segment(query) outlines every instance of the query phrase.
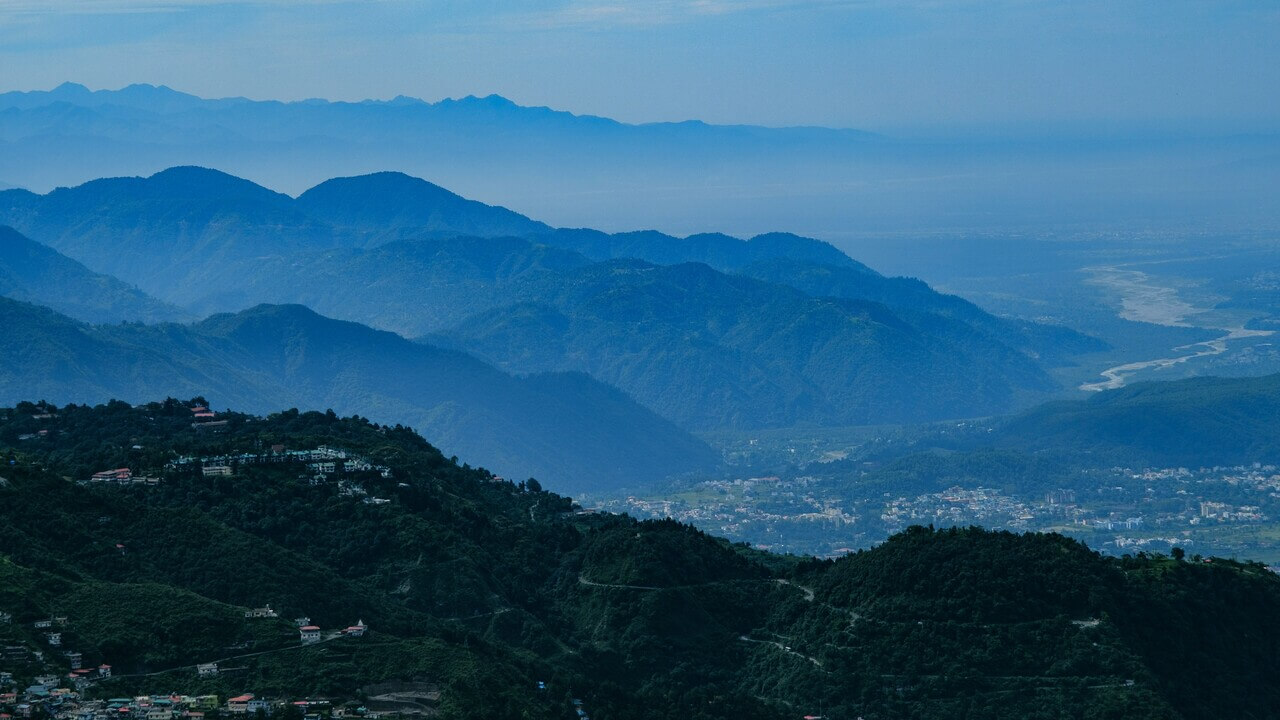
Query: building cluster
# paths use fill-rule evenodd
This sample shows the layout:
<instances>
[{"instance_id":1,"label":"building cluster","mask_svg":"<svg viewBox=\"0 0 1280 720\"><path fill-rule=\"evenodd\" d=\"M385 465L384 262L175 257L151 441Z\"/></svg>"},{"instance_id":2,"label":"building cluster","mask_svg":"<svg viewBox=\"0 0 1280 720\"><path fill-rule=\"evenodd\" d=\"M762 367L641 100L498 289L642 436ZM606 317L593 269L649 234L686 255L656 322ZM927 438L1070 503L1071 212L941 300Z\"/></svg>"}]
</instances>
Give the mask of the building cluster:
<instances>
[{"instance_id":1,"label":"building cluster","mask_svg":"<svg viewBox=\"0 0 1280 720\"><path fill-rule=\"evenodd\" d=\"M15 718L52 718L59 720L201 720L209 713L237 716L277 715L291 705L306 720L330 718L360 717L373 719L383 716L353 702L338 705L327 699L308 699L262 698L248 693L222 699L217 695L196 695L176 694L94 699L86 697L83 692L62 684L58 676L37 676L31 685L22 689L16 688L7 673L0 673L0 717Z\"/></svg>"},{"instance_id":2,"label":"building cluster","mask_svg":"<svg viewBox=\"0 0 1280 720\"><path fill-rule=\"evenodd\" d=\"M1144 550L1150 548L1162 550L1176 546L1189 546L1194 544L1194 540L1185 537L1165 536L1130 537L1118 536L1107 544L1113 546L1119 551L1125 552L1135 550Z\"/></svg>"},{"instance_id":3,"label":"building cluster","mask_svg":"<svg viewBox=\"0 0 1280 720\"><path fill-rule=\"evenodd\" d=\"M299 630L299 639L302 644L310 644L337 637L363 637L369 629L362 619L355 624L339 630L324 631L318 626L313 624L310 618L304 616L293 619L293 623ZM280 616L269 604L263 607L244 611L244 617L248 619L267 618L276 618ZM205 675L213 675L218 673L216 664L211 663L197 667L198 674Z\"/></svg>"},{"instance_id":4,"label":"building cluster","mask_svg":"<svg viewBox=\"0 0 1280 720\"><path fill-rule=\"evenodd\" d=\"M981 487L969 489L956 486L941 492L918 495L912 498L900 497L887 500L880 518L891 532L913 525L930 523L941 526L978 523L991 527L1025 529L1037 516L1031 505L1004 494L997 489Z\"/></svg>"},{"instance_id":5,"label":"building cluster","mask_svg":"<svg viewBox=\"0 0 1280 720\"><path fill-rule=\"evenodd\" d=\"M19 685L14 672L0 670L0 719L29 718L54 718L58 720L198 720L211 711L235 715L271 715L291 704L308 720L319 720L323 717L340 718L349 715L375 719L384 714L351 704L331 708L329 700L305 700L265 699L246 694L230 697L223 704L216 695L181 695L147 696L90 700L88 691L97 683L112 678L112 667L106 664L85 668L79 651L61 652L70 668L68 673L37 675ZM341 630L323 631L304 616L293 621L299 626L300 643L304 645L340 637L361 637L369 630L363 620ZM45 653L19 645L0 647L0 661L27 665L34 661L45 667ZM34 628L43 633L46 643L56 652L61 648L61 629L68 624L65 617L35 621ZM220 670L217 661L193 665L197 678L218 677ZM245 617L272 618L279 616L269 607L246 610Z\"/></svg>"},{"instance_id":6,"label":"building cluster","mask_svg":"<svg viewBox=\"0 0 1280 720\"><path fill-rule=\"evenodd\" d=\"M79 482L85 484L145 485L155 485L160 482L160 478L138 475L134 475L130 468L119 468L117 469L105 470L94 473L87 479Z\"/></svg>"},{"instance_id":7,"label":"building cluster","mask_svg":"<svg viewBox=\"0 0 1280 720\"><path fill-rule=\"evenodd\" d=\"M219 431L227 426L228 421L224 419L218 419L217 414L206 406L196 406L191 408L193 421L191 425L194 430L201 431Z\"/></svg>"},{"instance_id":8,"label":"building cluster","mask_svg":"<svg viewBox=\"0 0 1280 720\"><path fill-rule=\"evenodd\" d=\"M232 476L242 467L288 463L304 464L318 479L326 479L339 473L375 472L385 478L392 478L391 470L387 466L373 464L368 459L345 450L323 446L307 450L286 450L283 445L274 445L268 452L231 454L203 457L181 457L167 463L166 469L188 469L200 466L203 475L207 477Z\"/></svg>"},{"instance_id":9,"label":"building cluster","mask_svg":"<svg viewBox=\"0 0 1280 720\"><path fill-rule=\"evenodd\" d=\"M1252 505L1244 505L1236 506L1229 503L1210 501L1201 501L1199 505L1199 518L1192 518L1192 524L1200 524L1196 521L1215 520L1222 522L1261 522L1267 519L1260 506Z\"/></svg>"}]
</instances>

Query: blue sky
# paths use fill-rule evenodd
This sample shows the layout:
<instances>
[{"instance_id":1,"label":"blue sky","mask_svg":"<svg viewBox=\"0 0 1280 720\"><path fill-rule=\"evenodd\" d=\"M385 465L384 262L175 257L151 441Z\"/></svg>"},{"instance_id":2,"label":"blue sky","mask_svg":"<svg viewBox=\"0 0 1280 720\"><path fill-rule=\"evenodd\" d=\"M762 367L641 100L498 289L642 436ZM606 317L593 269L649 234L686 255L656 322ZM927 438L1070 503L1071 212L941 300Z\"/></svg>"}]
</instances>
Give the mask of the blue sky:
<instances>
[{"instance_id":1,"label":"blue sky","mask_svg":"<svg viewBox=\"0 0 1280 720\"><path fill-rule=\"evenodd\" d=\"M1023 128L1141 126L1274 131L1280 118L1280 3L1195 0L655 0L364 0L357 2L310 0L0 0L0 89L47 89L69 79L97 89L139 82L163 84L205 96L356 99L411 95L429 99L496 92L519 102L638 121L701 119L717 123L807 124L901 132L942 128Z\"/></svg>"}]
</instances>

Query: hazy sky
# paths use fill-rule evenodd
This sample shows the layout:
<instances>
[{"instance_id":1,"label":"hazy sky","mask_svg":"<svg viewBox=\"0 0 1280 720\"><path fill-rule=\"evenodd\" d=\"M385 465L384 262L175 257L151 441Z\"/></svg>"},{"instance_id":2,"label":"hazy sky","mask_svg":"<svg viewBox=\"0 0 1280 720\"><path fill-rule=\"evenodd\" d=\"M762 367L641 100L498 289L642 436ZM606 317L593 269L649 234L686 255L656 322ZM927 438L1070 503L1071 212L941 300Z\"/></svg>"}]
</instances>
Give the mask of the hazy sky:
<instances>
[{"instance_id":1,"label":"hazy sky","mask_svg":"<svg viewBox=\"0 0 1280 720\"><path fill-rule=\"evenodd\" d=\"M757 0L291 0L0 0L0 89L46 89L70 79L97 89L148 81L207 96L356 99L410 95L424 98L499 93L519 102L640 121L698 118L717 123L810 124L888 130L935 126L1146 123L1264 129L1280 127L1280 3L1269 0Z\"/></svg>"}]
</instances>

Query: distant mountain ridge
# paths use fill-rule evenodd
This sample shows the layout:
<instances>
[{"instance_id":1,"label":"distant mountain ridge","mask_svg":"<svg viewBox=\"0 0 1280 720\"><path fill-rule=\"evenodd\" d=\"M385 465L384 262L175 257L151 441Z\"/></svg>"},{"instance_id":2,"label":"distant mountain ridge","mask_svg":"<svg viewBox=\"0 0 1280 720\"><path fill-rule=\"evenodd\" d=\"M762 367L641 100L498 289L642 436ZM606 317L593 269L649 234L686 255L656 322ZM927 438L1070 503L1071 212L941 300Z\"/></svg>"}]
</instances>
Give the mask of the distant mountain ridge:
<instances>
[{"instance_id":1,"label":"distant mountain ridge","mask_svg":"<svg viewBox=\"0 0 1280 720\"><path fill-rule=\"evenodd\" d=\"M0 93L0 109L8 108L28 110L59 103L73 104L86 107L123 107L154 110L169 113L180 113L201 107L224 109L244 107L299 108L333 107L340 108L372 108L402 110L466 111L494 115L513 112L525 113L545 121L572 121L597 128L623 127L696 129L705 128L723 128L737 132L780 135L791 132L845 135L861 138L877 138L877 134L865 131L808 126L777 128L747 125L713 125L696 120L632 124L594 115L577 114L541 106L522 106L498 94L483 96L468 95L460 98L445 98L435 102L403 95L388 100L334 101L316 98L296 101L254 100L244 97L204 98L162 85L135 83L116 90L92 90L79 83L65 82L51 90L11 91Z\"/></svg>"},{"instance_id":2,"label":"distant mountain ridge","mask_svg":"<svg viewBox=\"0 0 1280 720\"><path fill-rule=\"evenodd\" d=\"M1010 231L1070 222L1158 222L1167 227L1209 215L1235 227L1275 226L1266 191L1275 184L1280 139L1273 135L1176 136L1132 130L1091 135L1072 132L1006 139L959 128L938 138L888 137L851 129L717 125L696 121L630 124L603 117L521 105L496 95L429 102L410 97L337 103L318 99L285 102L239 98L205 99L163 86L139 85L96 91L69 82L52 90L0 93L0 179L38 191L78 184L97 177L147 175L178 165L216 166L294 195L328 178L395 170L430 178L466 196L516 206L554 225L617 230L654 225L681 236L712 229L745 236L780 228L841 241L867 232Z\"/></svg>"},{"instance_id":3,"label":"distant mountain ridge","mask_svg":"<svg viewBox=\"0 0 1280 720\"><path fill-rule=\"evenodd\" d=\"M234 403L258 410L312 404L410 425L449 442L463 458L502 473L539 477L550 485L578 489L626 485L717 465L717 459L708 447L618 392L579 374L509 376L463 353L412 343L397 336L352 323L331 320L299 306L261 306L240 313L214 316L195 324L87 326L43 308L0 298L0 351L8 360L0 370L0 398L35 396L63 402L95 403L114 398L127 400L199 392L220 404Z\"/></svg>"}]
</instances>

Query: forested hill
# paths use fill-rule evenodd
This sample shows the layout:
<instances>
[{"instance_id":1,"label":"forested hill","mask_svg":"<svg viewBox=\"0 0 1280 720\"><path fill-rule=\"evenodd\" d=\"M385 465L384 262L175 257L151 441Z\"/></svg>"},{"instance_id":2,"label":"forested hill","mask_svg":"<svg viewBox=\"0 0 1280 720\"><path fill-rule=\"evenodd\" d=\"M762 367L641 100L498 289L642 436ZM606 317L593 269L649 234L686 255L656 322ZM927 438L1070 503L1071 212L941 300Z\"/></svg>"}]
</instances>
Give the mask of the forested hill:
<instances>
[{"instance_id":1,"label":"forested hill","mask_svg":"<svg viewBox=\"0 0 1280 720\"><path fill-rule=\"evenodd\" d=\"M1008 446L1034 449L1047 448L1062 451L1081 451L1133 461L1200 466L1251 461L1280 462L1280 374L1266 376L1237 378L1203 377L1167 382L1142 382L1118 389L1101 392L1087 400L1046 403L1014 417L1000 430L999 443Z\"/></svg>"},{"instance_id":2,"label":"forested hill","mask_svg":"<svg viewBox=\"0 0 1280 720\"><path fill-rule=\"evenodd\" d=\"M406 428L324 413L291 411L260 417L229 412L207 417L199 399L139 405L65 406L25 403L0 411L0 607L13 618L0 629L4 646L45 650L43 665L27 653L10 668L22 684L41 672L68 670L33 622L65 616L61 647L83 653L86 664L111 663L116 676L89 689L102 697L158 692L354 697L372 682L415 678L439 684L442 717L572 718L571 698L581 698L593 716L609 718L792 718L802 715L867 718L1170 718L1271 717L1280 698L1280 627L1271 621L1280 605L1280 579L1256 563L1155 556L1105 558L1062 536L914 528L873 549L828 563L754 553L675 523L578 513L567 498L457 465ZM303 647L289 618L304 616L327 631L364 619L369 633ZM242 670L199 679L193 665L231 656ZM93 472L126 468L143 481L89 482ZM270 604L279 618L247 618L244 611ZM324 451L334 466L294 453Z\"/></svg>"}]
</instances>

